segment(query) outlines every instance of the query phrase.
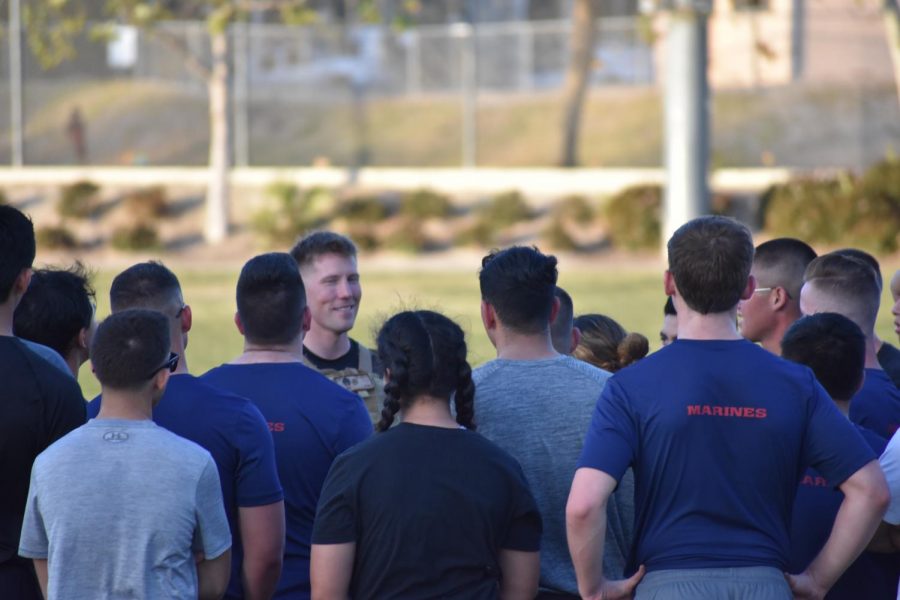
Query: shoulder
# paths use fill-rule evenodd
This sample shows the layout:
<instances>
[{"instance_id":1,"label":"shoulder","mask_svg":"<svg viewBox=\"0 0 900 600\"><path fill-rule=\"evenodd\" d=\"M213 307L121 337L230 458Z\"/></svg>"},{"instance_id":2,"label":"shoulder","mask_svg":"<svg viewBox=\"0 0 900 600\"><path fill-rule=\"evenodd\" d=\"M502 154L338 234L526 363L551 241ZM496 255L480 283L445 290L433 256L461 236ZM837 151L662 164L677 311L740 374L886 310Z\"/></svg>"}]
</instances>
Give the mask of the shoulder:
<instances>
[{"instance_id":1,"label":"shoulder","mask_svg":"<svg viewBox=\"0 0 900 600\"><path fill-rule=\"evenodd\" d=\"M36 468L42 467L59 459L70 456L73 448L80 446L83 442L87 431L87 425L81 425L62 436L55 441L39 454L34 463Z\"/></svg>"},{"instance_id":2,"label":"shoulder","mask_svg":"<svg viewBox=\"0 0 900 600\"><path fill-rule=\"evenodd\" d=\"M188 463L196 465L204 468L208 462L213 460L211 455L205 448L194 442L178 435L160 426L156 426L151 430L158 444L171 450L173 454L179 456L179 460Z\"/></svg>"},{"instance_id":3,"label":"shoulder","mask_svg":"<svg viewBox=\"0 0 900 600\"><path fill-rule=\"evenodd\" d=\"M560 363L561 368L571 372L575 377L582 377L601 384L605 383L611 376L611 373L588 363L570 356L564 356Z\"/></svg>"}]
</instances>

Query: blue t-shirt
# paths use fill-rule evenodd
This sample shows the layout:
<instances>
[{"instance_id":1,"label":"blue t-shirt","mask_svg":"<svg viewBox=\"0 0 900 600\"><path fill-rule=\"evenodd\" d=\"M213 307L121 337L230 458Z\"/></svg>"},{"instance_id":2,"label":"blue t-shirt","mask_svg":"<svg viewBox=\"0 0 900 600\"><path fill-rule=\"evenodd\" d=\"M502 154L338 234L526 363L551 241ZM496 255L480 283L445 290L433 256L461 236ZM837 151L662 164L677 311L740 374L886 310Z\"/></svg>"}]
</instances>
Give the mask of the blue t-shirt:
<instances>
[{"instance_id":1,"label":"blue t-shirt","mask_svg":"<svg viewBox=\"0 0 900 600\"><path fill-rule=\"evenodd\" d=\"M889 440L900 426L900 390L883 370L866 368L864 384L859 392L852 398L849 411L849 416L852 422L872 431Z\"/></svg>"},{"instance_id":2,"label":"blue t-shirt","mask_svg":"<svg viewBox=\"0 0 900 600\"><path fill-rule=\"evenodd\" d=\"M243 596L241 569L243 558L237 508L269 505L284 498L276 467L273 441L265 420L258 409L248 400L208 385L198 378L188 374L179 374L171 376L163 397L153 411L153 420L160 426L205 448L212 456L217 466L227 518L232 534L232 572L227 597L238 598ZM88 404L88 418L95 418L99 412L102 398L98 397Z\"/></svg>"},{"instance_id":3,"label":"blue t-shirt","mask_svg":"<svg viewBox=\"0 0 900 600\"><path fill-rule=\"evenodd\" d=\"M791 530L791 558L788 569L792 573L802 573L819 553L830 535L837 512L844 498L843 494L813 468L808 468L801 480L794 506ZM826 600L854 600L860 598L875 600L893 600L896 596L899 571L896 555L864 552L850 566L827 594ZM887 444L887 440L866 429L856 426L858 431L876 454L880 456Z\"/></svg>"},{"instance_id":4,"label":"blue t-shirt","mask_svg":"<svg viewBox=\"0 0 900 600\"><path fill-rule=\"evenodd\" d=\"M267 421L274 442L278 474L284 489L286 517L286 544L283 570L275 597L308 598L310 594L309 564L311 537L316 508L323 483L333 460L346 449L371 436L373 431L371 419L361 399L328 379L316 371L299 363L261 363L263 364L223 365L213 369L201 377L208 383L247 398L256 405Z\"/></svg>"},{"instance_id":5,"label":"blue t-shirt","mask_svg":"<svg viewBox=\"0 0 900 600\"><path fill-rule=\"evenodd\" d=\"M648 570L769 566L784 570L788 562L790 517L798 482L806 466L813 465L837 485L876 457L849 421L840 413L808 368L783 360L745 340L680 340L616 374L609 380L597 404L579 465L600 470L619 480L629 465L634 467L636 498L636 564L645 564Z\"/></svg>"}]
</instances>

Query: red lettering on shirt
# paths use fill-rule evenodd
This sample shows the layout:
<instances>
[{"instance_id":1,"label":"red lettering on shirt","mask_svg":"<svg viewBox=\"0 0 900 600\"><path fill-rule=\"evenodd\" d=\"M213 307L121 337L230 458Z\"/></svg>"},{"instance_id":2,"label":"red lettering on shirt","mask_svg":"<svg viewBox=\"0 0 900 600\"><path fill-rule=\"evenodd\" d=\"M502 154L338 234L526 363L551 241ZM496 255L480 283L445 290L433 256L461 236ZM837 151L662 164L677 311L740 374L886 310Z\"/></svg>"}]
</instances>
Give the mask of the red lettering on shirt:
<instances>
[{"instance_id":1,"label":"red lettering on shirt","mask_svg":"<svg viewBox=\"0 0 900 600\"><path fill-rule=\"evenodd\" d=\"M267 422L270 432L285 432L285 424L282 422Z\"/></svg>"},{"instance_id":2,"label":"red lettering on shirt","mask_svg":"<svg viewBox=\"0 0 900 600\"><path fill-rule=\"evenodd\" d=\"M814 477L810 475L805 475L801 481L801 485L816 487L828 487L827 481L824 477L818 476Z\"/></svg>"},{"instance_id":3,"label":"red lettering on shirt","mask_svg":"<svg viewBox=\"0 0 900 600\"><path fill-rule=\"evenodd\" d=\"M731 406L687 405L687 416L707 416L730 417L746 418L763 419L767 418L767 409L762 408Z\"/></svg>"}]
</instances>

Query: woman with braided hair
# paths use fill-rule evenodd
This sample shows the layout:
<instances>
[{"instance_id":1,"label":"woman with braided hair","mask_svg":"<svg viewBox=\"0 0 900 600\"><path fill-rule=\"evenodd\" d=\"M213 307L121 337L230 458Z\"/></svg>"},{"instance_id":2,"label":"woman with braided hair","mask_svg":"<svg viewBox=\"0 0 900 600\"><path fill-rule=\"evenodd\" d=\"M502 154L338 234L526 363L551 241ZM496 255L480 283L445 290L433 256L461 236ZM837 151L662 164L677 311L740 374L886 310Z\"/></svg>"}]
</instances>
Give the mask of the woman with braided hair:
<instances>
[{"instance_id":1,"label":"woman with braided hair","mask_svg":"<svg viewBox=\"0 0 900 600\"><path fill-rule=\"evenodd\" d=\"M312 539L311 577L313 599L350 598L457 598L462 599L533 598L537 591L541 519L518 462L474 431L474 389L463 330L449 318L432 311L406 311L389 318L377 336L378 355L385 367L385 404L375 437L348 450L334 461L321 493ZM391 427L398 414L401 422Z\"/></svg>"}]
</instances>

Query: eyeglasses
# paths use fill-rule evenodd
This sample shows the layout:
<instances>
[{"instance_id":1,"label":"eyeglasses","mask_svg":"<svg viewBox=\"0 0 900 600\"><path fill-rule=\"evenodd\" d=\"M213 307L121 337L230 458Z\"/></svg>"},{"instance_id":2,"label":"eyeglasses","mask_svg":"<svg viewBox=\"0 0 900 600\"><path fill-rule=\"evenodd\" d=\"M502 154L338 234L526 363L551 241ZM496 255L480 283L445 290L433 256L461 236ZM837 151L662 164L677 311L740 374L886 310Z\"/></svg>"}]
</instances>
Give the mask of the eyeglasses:
<instances>
[{"instance_id":1,"label":"eyeglasses","mask_svg":"<svg viewBox=\"0 0 900 600\"><path fill-rule=\"evenodd\" d=\"M762 287L754 289L754 294L760 292L769 292L773 290L775 288L769 287Z\"/></svg>"},{"instance_id":2,"label":"eyeglasses","mask_svg":"<svg viewBox=\"0 0 900 600\"><path fill-rule=\"evenodd\" d=\"M170 352L168 359L161 365L153 370L145 379L151 379L160 371L164 369L168 369L170 373L176 370L179 360L179 354L172 352Z\"/></svg>"}]
</instances>

